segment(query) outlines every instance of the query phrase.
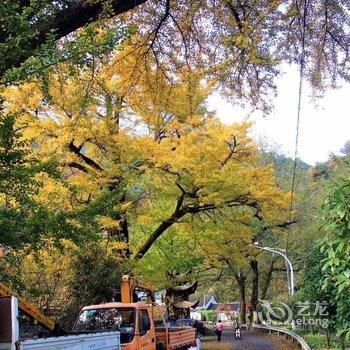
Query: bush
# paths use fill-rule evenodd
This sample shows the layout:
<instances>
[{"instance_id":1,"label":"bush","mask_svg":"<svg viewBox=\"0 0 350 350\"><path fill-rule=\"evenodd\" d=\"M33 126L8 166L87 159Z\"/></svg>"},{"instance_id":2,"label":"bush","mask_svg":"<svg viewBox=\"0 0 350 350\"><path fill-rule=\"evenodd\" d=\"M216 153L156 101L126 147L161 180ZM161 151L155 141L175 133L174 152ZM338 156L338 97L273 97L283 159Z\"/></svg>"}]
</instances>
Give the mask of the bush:
<instances>
[{"instance_id":1,"label":"bush","mask_svg":"<svg viewBox=\"0 0 350 350\"><path fill-rule=\"evenodd\" d=\"M47 240L40 249L34 252L27 249L11 250L7 255L7 259L0 259L1 279L24 298L32 303L47 315L59 321L63 328L70 330L80 309L86 305L95 304L117 300L119 295L121 277L127 268L124 257L119 254L122 247L117 243L109 243L104 240L87 244L81 247L77 246L69 240L62 240L59 247L53 241Z\"/></svg>"},{"instance_id":2,"label":"bush","mask_svg":"<svg viewBox=\"0 0 350 350\"><path fill-rule=\"evenodd\" d=\"M123 258L116 256L113 249L108 249L102 244L89 244L78 251L77 255L73 258L70 265L71 272L71 276L68 287L69 300L60 318L60 324L70 330L74 323L76 317L82 307L87 305L96 304L119 300L120 282L126 264Z\"/></svg>"}]
</instances>

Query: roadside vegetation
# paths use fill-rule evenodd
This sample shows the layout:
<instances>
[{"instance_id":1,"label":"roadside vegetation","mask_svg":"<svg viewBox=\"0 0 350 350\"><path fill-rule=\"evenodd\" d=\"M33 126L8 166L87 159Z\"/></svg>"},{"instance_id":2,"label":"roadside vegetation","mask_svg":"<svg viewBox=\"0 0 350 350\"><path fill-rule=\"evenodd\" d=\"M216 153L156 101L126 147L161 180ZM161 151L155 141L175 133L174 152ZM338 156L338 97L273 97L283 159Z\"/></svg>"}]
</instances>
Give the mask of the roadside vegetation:
<instances>
[{"instance_id":1,"label":"roadside vegetation","mask_svg":"<svg viewBox=\"0 0 350 350\"><path fill-rule=\"evenodd\" d=\"M322 332L309 333L304 331L304 332L299 330L297 333L303 337L305 339L312 349L319 350L323 350L327 349L331 350L340 349L339 341L336 337L332 336L329 341L329 344L327 339L327 335L320 333ZM350 343L345 342L345 348L347 349L350 345Z\"/></svg>"}]
</instances>

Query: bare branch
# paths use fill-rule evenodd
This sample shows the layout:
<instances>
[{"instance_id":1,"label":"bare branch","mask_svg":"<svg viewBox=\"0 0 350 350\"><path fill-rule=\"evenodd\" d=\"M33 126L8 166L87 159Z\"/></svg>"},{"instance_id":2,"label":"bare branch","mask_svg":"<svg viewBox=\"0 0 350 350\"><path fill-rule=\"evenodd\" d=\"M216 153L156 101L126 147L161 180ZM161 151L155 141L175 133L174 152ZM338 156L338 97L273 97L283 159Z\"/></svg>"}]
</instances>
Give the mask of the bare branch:
<instances>
[{"instance_id":1,"label":"bare branch","mask_svg":"<svg viewBox=\"0 0 350 350\"><path fill-rule=\"evenodd\" d=\"M230 160L234 153L236 149L236 148L238 145L236 138L237 137L233 137L233 145L229 144L230 150L229 154L228 155L224 160L225 161L221 162L222 166L226 165L229 160Z\"/></svg>"},{"instance_id":2,"label":"bare branch","mask_svg":"<svg viewBox=\"0 0 350 350\"><path fill-rule=\"evenodd\" d=\"M230 0L226 2L231 12L235 19L237 25L240 31L244 30L243 29L243 24L241 19L237 10L231 2Z\"/></svg>"}]
</instances>

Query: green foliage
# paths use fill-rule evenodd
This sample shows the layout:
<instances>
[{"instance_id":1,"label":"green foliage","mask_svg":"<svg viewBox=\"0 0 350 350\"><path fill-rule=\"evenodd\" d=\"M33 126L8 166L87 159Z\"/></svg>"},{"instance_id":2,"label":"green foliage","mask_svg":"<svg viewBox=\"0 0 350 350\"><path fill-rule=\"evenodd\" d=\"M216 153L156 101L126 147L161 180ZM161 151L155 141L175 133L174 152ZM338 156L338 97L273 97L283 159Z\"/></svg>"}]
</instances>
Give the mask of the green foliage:
<instances>
[{"instance_id":1,"label":"green foliage","mask_svg":"<svg viewBox=\"0 0 350 350\"><path fill-rule=\"evenodd\" d=\"M47 28L48 24L58 22L57 13L70 5L72 1L49 1L45 0L24 2L17 0L4 0L0 4L1 32L2 36L0 42L0 72L6 73L1 78L1 83L11 83L39 76L43 76L45 69L63 61L69 61L78 65L92 64L93 59L110 52L125 38L133 31L125 27L116 27L106 26L102 29L97 22L89 24L82 30L77 31L64 38L60 43L55 43L56 35L54 30L43 33L39 29ZM20 66L15 62L22 61ZM42 42L42 46L37 44Z\"/></svg>"},{"instance_id":2,"label":"green foliage","mask_svg":"<svg viewBox=\"0 0 350 350\"><path fill-rule=\"evenodd\" d=\"M339 339L338 341L335 336L331 337L330 342L330 347L328 347L327 342L327 338L326 334L314 333L308 333L304 331L298 330L296 332L303 337L304 340L309 344L312 349L319 350L333 350L340 349ZM346 344L346 346L350 346L350 342L349 344Z\"/></svg>"},{"instance_id":3,"label":"green foliage","mask_svg":"<svg viewBox=\"0 0 350 350\"><path fill-rule=\"evenodd\" d=\"M154 288L159 289L167 288L175 282L167 277L167 271L175 271L184 272L191 270L193 275L186 276L190 279L197 279L201 273L197 272L203 267L204 258L197 246L189 236L184 234L177 226L168 229L167 234L161 237L154 243L153 248L140 262L135 265L134 272L138 275L147 277L147 280ZM142 238L145 233L139 225L135 225L132 236L132 243ZM152 227L146 227L146 230L151 232Z\"/></svg>"},{"instance_id":4,"label":"green foliage","mask_svg":"<svg viewBox=\"0 0 350 350\"><path fill-rule=\"evenodd\" d=\"M17 58L24 56L30 48L30 42L35 36L35 31L31 24L31 21L35 23L40 21L40 15L38 16L41 5L48 5L51 1L31 1L31 6L26 7L22 13L21 8L20 1L3 0L0 5L0 14L3 36L6 32L6 40L0 43L0 68L4 67L7 60L11 62Z\"/></svg>"},{"instance_id":5,"label":"green foliage","mask_svg":"<svg viewBox=\"0 0 350 350\"><path fill-rule=\"evenodd\" d=\"M21 135L19 131L15 129L15 116L1 114L0 119L0 193L2 201L5 201L4 205L7 207L12 206L11 200L17 203L23 203L28 202L28 196L36 192L38 186L38 182L34 180L34 175L42 170L37 160L29 157L28 142L21 140Z\"/></svg>"},{"instance_id":6,"label":"green foliage","mask_svg":"<svg viewBox=\"0 0 350 350\"><path fill-rule=\"evenodd\" d=\"M106 245L100 244L92 244L86 245L78 251L74 258L70 263L71 277L67 286L69 298L60 320L63 325L68 329L70 329L78 313L82 307L86 305L97 304L119 299L118 291L120 290L120 283L122 275L128 269L127 264L124 260L116 255L114 250L108 249L108 241Z\"/></svg>"},{"instance_id":7,"label":"green foliage","mask_svg":"<svg viewBox=\"0 0 350 350\"><path fill-rule=\"evenodd\" d=\"M203 310L200 312L202 316L202 319L204 319L208 322L212 322L217 320L216 319L213 314L213 311L209 310Z\"/></svg>"},{"instance_id":8,"label":"green foliage","mask_svg":"<svg viewBox=\"0 0 350 350\"><path fill-rule=\"evenodd\" d=\"M43 45L36 51L32 57L27 60L19 67L7 71L3 78L3 83L9 84L20 81L37 78L42 78L45 85L46 76L45 75L46 69L61 62L68 62L73 65L82 66L87 65L92 66L95 59L100 58L112 51L122 40L128 36L131 32L126 29L115 28L107 29L102 31L97 25L91 24L81 31L74 34L72 39L67 40L59 45L54 45L54 37L48 36L47 43ZM74 74L73 68L71 73Z\"/></svg>"},{"instance_id":9,"label":"green foliage","mask_svg":"<svg viewBox=\"0 0 350 350\"><path fill-rule=\"evenodd\" d=\"M322 288L323 282L322 278L323 274L323 263L326 256L325 253L320 251L320 246L316 245L309 253L306 258L305 265L301 282L301 288L294 296L292 302L295 311L298 311L296 305L297 302L310 302L311 306L319 302L327 302L327 307L325 311L325 315L316 315L310 314L310 319L321 318L328 321L328 327L329 331L333 332L336 330L337 310L332 298L332 294ZM317 330L322 333L325 330L319 325L311 327L307 326L303 328L310 329L313 331Z\"/></svg>"},{"instance_id":10,"label":"green foliage","mask_svg":"<svg viewBox=\"0 0 350 350\"><path fill-rule=\"evenodd\" d=\"M314 181L318 181L324 179L324 180L328 180L331 176L331 170L329 166L327 164L323 163L317 163L313 169L312 170L312 174Z\"/></svg>"},{"instance_id":11,"label":"green foliage","mask_svg":"<svg viewBox=\"0 0 350 350\"><path fill-rule=\"evenodd\" d=\"M53 164L49 163L45 164L32 157L28 142L22 140L20 131L16 129L15 123L16 117L13 115L8 115L0 114L0 234L0 244L14 246L28 242L41 234L40 227L48 225L48 213L46 209L36 205L32 199L32 195L36 194L40 185L35 178L37 174L45 170L49 171L53 169ZM59 230L63 230L60 225L56 225Z\"/></svg>"},{"instance_id":12,"label":"green foliage","mask_svg":"<svg viewBox=\"0 0 350 350\"><path fill-rule=\"evenodd\" d=\"M320 246L315 246L309 253L306 258L305 268L301 282L302 287L298 294L301 295L300 299L308 300L312 302L327 300L328 299L326 293L322 289L322 282L320 279L322 272L323 264L322 262L326 256L320 252Z\"/></svg>"},{"instance_id":13,"label":"green foliage","mask_svg":"<svg viewBox=\"0 0 350 350\"><path fill-rule=\"evenodd\" d=\"M322 289L331 295L331 299L336 308L336 316L335 323L338 334L347 340L350 340L350 301L349 297L350 289L350 183L349 179L340 179L335 184L334 190L326 199L323 208L324 217L323 220L323 225L326 235L321 248L321 252L326 256L323 262L323 275L322 279L323 283Z\"/></svg>"},{"instance_id":14,"label":"green foliage","mask_svg":"<svg viewBox=\"0 0 350 350\"><path fill-rule=\"evenodd\" d=\"M324 203L323 209L324 217L324 223L323 227L325 231L332 235L337 237L342 238L350 237L350 181L347 179L340 179L335 185L333 193L327 197Z\"/></svg>"},{"instance_id":15,"label":"green foliage","mask_svg":"<svg viewBox=\"0 0 350 350\"><path fill-rule=\"evenodd\" d=\"M47 237L51 235L55 237L61 237L72 236L72 227L66 223L62 214L55 214L49 211L45 207L32 205L28 208L24 206L5 208L0 208L0 244L6 246L19 247L27 243L38 244L43 237Z\"/></svg>"}]
</instances>

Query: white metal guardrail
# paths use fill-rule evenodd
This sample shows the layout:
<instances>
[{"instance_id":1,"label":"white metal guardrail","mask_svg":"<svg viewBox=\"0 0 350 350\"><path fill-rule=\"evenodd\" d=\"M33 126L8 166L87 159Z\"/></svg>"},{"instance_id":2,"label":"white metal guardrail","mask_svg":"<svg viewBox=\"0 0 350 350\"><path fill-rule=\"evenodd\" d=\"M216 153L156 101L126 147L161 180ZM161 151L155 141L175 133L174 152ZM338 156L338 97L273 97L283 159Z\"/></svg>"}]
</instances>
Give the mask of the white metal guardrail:
<instances>
[{"instance_id":1,"label":"white metal guardrail","mask_svg":"<svg viewBox=\"0 0 350 350\"><path fill-rule=\"evenodd\" d=\"M293 342L295 342L300 346L302 350L312 350L311 348L303 338L297 334L291 331L267 325L259 324L254 324L253 327L254 329L263 331L271 333L273 332L278 334L278 336L282 334L291 338Z\"/></svg>"}]
</instances>

